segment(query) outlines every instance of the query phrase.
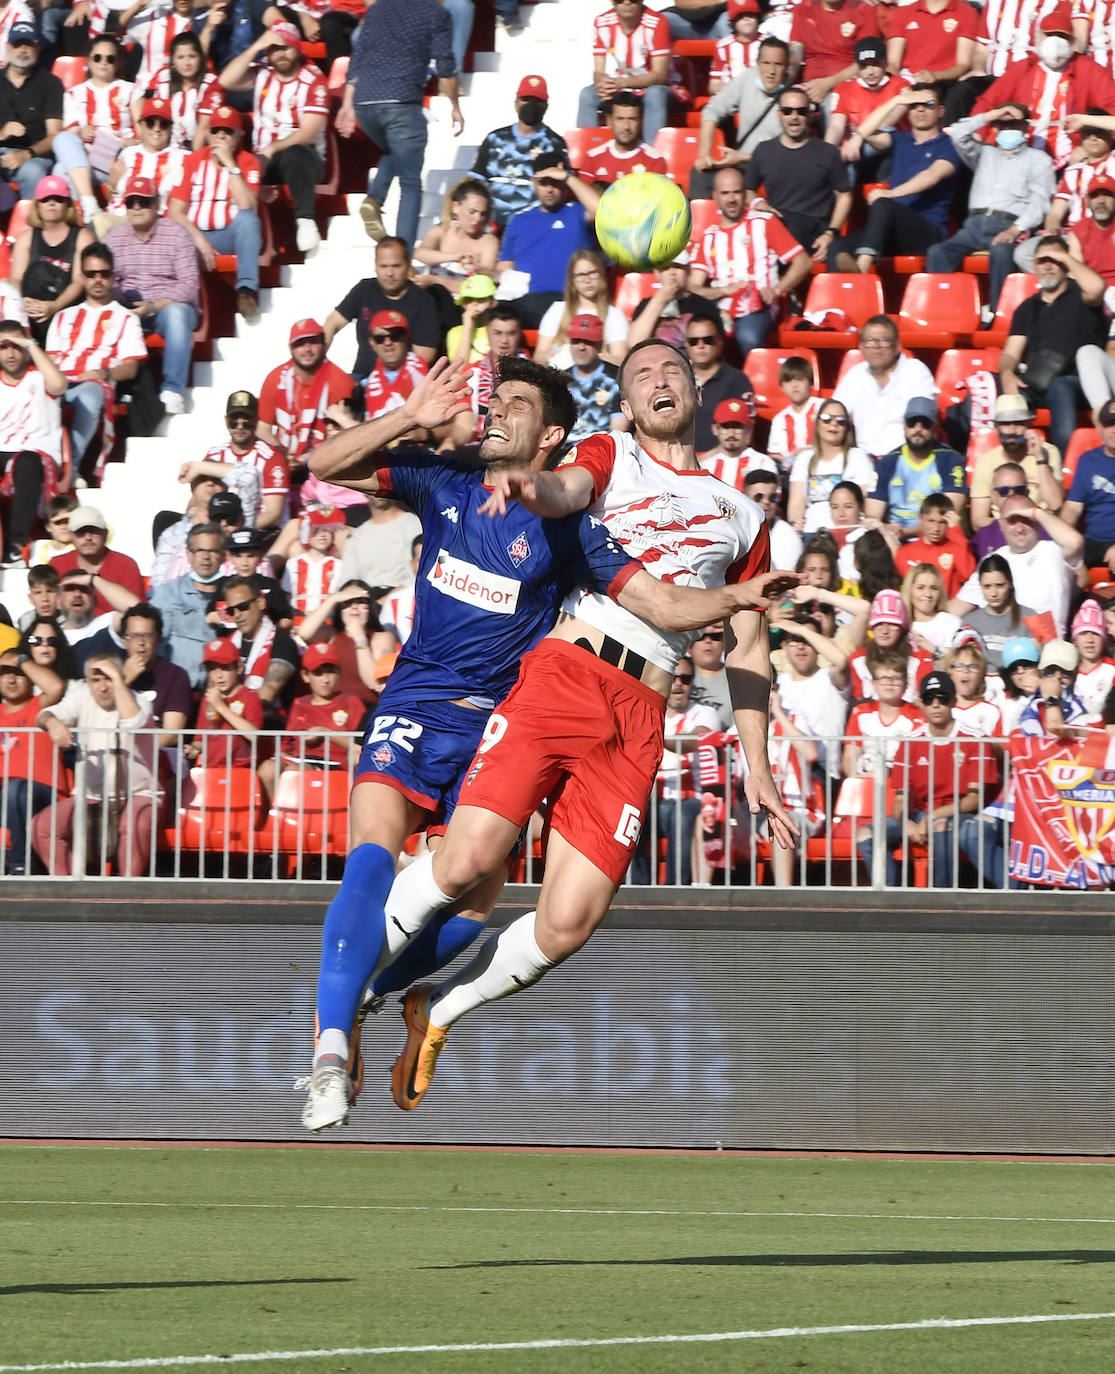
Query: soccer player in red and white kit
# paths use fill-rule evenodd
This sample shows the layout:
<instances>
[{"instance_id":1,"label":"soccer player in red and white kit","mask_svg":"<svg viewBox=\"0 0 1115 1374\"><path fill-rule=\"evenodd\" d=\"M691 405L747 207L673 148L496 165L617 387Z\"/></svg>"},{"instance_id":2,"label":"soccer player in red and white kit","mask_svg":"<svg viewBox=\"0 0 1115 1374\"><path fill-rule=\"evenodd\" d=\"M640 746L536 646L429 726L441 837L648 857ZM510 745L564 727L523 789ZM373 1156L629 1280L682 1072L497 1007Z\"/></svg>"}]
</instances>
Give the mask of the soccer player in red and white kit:
<instances>
[{"instance_id":1,"label":"soccer player in red and white kit","mask_svg":"<svg viewBox=\"0 0 1115 1374\"><path fill-rule=\"evenodd\" d=\"M305 253L314 251L321 241L315 220L315 188L324 175L325 129L330 107L325 81L316 67L304 60L300 49L301 35L292 23L282 20L269 28L242 53L231 61L221 74L221 84L226 91L253 91L253 150L263 165L263 181L286 184L294 204L297 250ZM267 64L253 73L258 56L266 54Z\"/></svg>"},{"instance_id":2,"label":"soccer player in red and white kit","mask_svg":"<svg viewBox=\"0 0 1115 1374\"><path fill-rule=\"evenodd\" d=\"M670 33L667 18L637 0L613 0L612 8L594 20L593 83L582 90L578 108L578 127L589 128L598 124L598 107L622 90L640 91L643 104L644 137L651 144L668 119L668 71L670 55Z\"/></svg>"},{"instance_id":3,"label":"soccer player in red and white kit","mask_svg":"<svg viewBox=\"0 0 1115 1374\"><path fill-rule=\"evenodd\" d=\"M584 179L598 185L611 185L626 175L643 172L667 174L667 160L642 140L642 100L632 91L619 91L612 99L606 119L612 138L588 149L579 161L578 172Z\"/></svg>"},{"instance_id":4,"label":"soccer player in red and white kit","mask_svg":"<svg viewBox=\"0 0 1115 1374\"><path fill-rule=\"evenodd\" d=\"M720 303L720 310L733 320L733 331L744 360L752 348L762 346L774 324L776 304L809 275L812 265L810 255L775 214L746 210L743 174L731 166L715 173L713 197L720 210L720 222L709 227L703 234L691 268L689 291Z\"/></svg>"},{"instance_id":5,"label":"soccer player in red and white kit","mask_svg":"<svg viewBox=\"0 0 1115 1374\"><path fill-rule=\"evenodd\" d=\"M39 503L45 489L47 500L54 495L61 458L61 417L58 399L68 387L65 376L32 338L23 324L10 320L0 321L0 480L11 495L11 507L6 525L2 566L18 566L24 561L20 550L29 541Z\"/></svg>"},{"instance_id":6,"label":"soccer player in red and white kit","mask_svg":"<svg viewBox=\"0 0 1115 1374\"><path fill-rule=\"evenodd\" d=\"M590 592L574 591L551 633L524 657L517 685L491 717L441 847L400 874L394 890L409 918L429 917L499 868L543 796L552 799L546 872L537 908L488 938L465 970L436 987L416 985L403 1000L408 1041L392 1072L392 1097L404 1111L416 1107L429 1085L449 1027L470 1010L524 989L580 948L604 918L633 855L662 755L664 709L674 670L695 635L664 632ZM590 435L551 472L495 474L486 509L501 513L512 499L546 517L587 509L661 581L711 587L755 577L769 568L768 530L757 506L701 469L693 451L698 389L686 354L655 339L635 345L620 368L622 407L636 432ZM750 769L745 790L752 813L766 807L774 840L787 848L797 834L774 786L766 753L771 674L766 623L757 609L732 615L726 664L737 727Z\"/></svg>"},{"instance_id":7,"label":"soccer player in red and white kit","mask_svg":"<svg viewBox=\"0 0 1115 1374\"><path fill-rule=\"evenodd\" d=\"M184 463L179 473L179 482L192 483L197 476L206 475L225 480L236 465L247 464L259 475L261 503L255 526L260 529L274 530L290 516L290 469L285 457L255 432L258 421L258 400L249 391L232 392L227 401L225 422L229 441L210 448L201 460Z\"/></svg>"}]
</instances>

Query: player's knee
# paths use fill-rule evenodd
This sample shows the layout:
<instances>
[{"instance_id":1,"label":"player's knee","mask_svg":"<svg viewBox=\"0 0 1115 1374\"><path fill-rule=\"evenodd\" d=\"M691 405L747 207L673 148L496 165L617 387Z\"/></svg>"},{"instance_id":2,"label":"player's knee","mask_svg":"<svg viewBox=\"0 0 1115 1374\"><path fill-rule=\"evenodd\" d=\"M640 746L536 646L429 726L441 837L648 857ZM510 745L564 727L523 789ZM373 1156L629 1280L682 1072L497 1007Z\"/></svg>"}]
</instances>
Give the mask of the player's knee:
<instances>
[{"instance_id":1,"label":"player's knee","mask_svg":"<svg viewBox=\"0 0 1115 1374\"><path fill-rule=\"evenodd\" d=\"M434 861L434 878L442 891L455 898L463 895L476 885L489 877L502 861L502 856L498 856L493 860L479 840L466 839L455 843L446 843L436 853Z\"/></svg>"},{"instance_id":2,"label":"player's knee","mask_svg":"<svg viewBox=\"0 0 1115 1374\"><path fill-rule=\"evenodd\" d=\"M545 955L556 962L569 957L580 949L588 940L599 923L599 916L583 908L563 907L555 904L547 908L540 904L535 923L535 939Z\"/></svg>"}]
</instances>

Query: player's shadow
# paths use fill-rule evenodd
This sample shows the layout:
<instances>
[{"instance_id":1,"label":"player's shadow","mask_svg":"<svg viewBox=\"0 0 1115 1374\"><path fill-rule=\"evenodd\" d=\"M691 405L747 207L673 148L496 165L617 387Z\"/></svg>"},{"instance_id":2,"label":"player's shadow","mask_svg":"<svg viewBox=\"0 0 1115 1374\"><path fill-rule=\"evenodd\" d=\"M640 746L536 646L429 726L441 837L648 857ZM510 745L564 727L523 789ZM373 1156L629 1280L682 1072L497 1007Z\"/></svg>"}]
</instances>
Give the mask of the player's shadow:
<instances>
[{"instance_id":1,"label":"player's shadow","mask_svg":"<svg viewBox=\"0 0 1115 1374\"><path fill-rule=\"evenodd\" d=\"M452 1265L424 1266L431 1269L603 1266L612 1267L676 1266L815 1267L981 1264L1058 1261L1079 1264L1115 1263L1115 1251L1078 1250L942 1251L905 1250L871 1252L804 1254L753 1254L663 1257L652 1259L551 1259L481 1260Z\"/></svg>"},{"instance_id":2,"label":"player's shadow","mask_svg":"<svg viewBox=\"0 0 1115 1374\"><path fill-rule=\"evenodd\" d=\"M113 1282L109 1281L35 1283L0 1287L0 1297L37 1293L65 1295L81 1295L133 1290L142 1291L152 1290L227 1287L321 1284L335 1284L353 1282L351 1277L336 1278L309 1277L301 1278L202 1280L130 1281Z\"/></svg>"}]
</instances>

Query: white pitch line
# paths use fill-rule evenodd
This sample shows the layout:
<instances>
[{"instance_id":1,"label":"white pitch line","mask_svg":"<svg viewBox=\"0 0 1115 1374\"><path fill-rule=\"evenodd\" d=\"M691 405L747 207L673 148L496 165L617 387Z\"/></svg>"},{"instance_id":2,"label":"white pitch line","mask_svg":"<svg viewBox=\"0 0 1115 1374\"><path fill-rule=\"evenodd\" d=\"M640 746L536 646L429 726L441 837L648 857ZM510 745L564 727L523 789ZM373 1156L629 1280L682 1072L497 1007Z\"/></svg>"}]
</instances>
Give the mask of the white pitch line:
<instances>
[{"instance_id":1,"label":"white pitch line","mask_svg":"<svg viewBox=\"0 0 1115 1374\"><path fill-rule=\"evenodd\" d=\"M150 1357L125 1360L88 1361L25 1365L0 1365L0 1374L59 1374L64 1371L148 1369L234 1365L266 1362L417 1354L486 1353L566 1349L587 1349L630 1346L728 1343L741 1341L887 1332L959 1329L1109 1320L1115 1319L1115 1312L1070 1314L1035 1314L1010 1317L936 1318L913 1322L762 1329L726 1332L578 1339L541 1339L532 1341L442 1344L257 1352L216 1355Z\"/></svg>"},{"instance_id":2,"label":"white pitch line","mask_svg":"<svg viewBox=\"0 0 1115 1374\"><path fill-rule=\"evenodd\" d=\"M257 1203L184 1201L17 1199L0 1199L0 1206L73 1207L226 1210L306 1210L414 1213L560 1215L751 1219L831 1219L912 1221L1115 1225L1115 1218L1075 1217L1034 1217L1016 1216L837 1212L584 1208L394 1204Z\"/></svg>"}]
</instances>

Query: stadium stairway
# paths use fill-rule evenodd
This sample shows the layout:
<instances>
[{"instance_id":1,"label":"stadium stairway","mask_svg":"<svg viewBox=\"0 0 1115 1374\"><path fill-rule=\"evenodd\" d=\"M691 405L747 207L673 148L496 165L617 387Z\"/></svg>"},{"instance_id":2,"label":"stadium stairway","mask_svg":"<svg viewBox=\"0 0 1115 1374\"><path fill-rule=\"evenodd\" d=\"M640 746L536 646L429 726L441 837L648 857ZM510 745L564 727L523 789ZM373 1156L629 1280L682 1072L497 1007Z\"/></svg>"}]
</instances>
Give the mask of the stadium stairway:
<instances>
[{"instance_id":1,"label":"stadium stairway","mask_svg":"<svg viewBox=\"0 0 1115 1374\"><path fill-rule=\"evenodd\" d=\"M356 212L362 195L348 196L349 213L331 218L319 250L303 263L282 268L278 287L260 291L261 320L250 328L237 318L235 336L212 340L212 361L194 363L187 414L164 420L156 436L128 440L123 461L108 463L100 489L88 492L88 500L102 511L110 527L112 547L133 557L146 575L152 566L151 520L159 510L183 510L188 491L177 479L182 463L200 457L225 436L224 407L228 393L244 387L257 393L266 373L288 357L287 335L292 322L308 316L322 320L356 282L373 273L372 248ZM576 126L577 96L590 75L592 20L602 7L599 0L539 0L521 7L526 29L514 39L497 29L494 51L474 53L474 70L463 77L461 102L466 127L459 141L452 134L447 102L436 96L429 104L430 133L425 166L422 235L440 214L445 191L469 170L484 134L512 119L516 87L524 74L544 74L551 88L547 122L560 132ZM27 609L25 570L0 572L0 599L14 618ZM328 356L339 366L350 369L355 356L355 331L349 327L336 338ZM398 201L397 183L384 207L387 224L394 225Z\"/></svg>"}]
</instances>

